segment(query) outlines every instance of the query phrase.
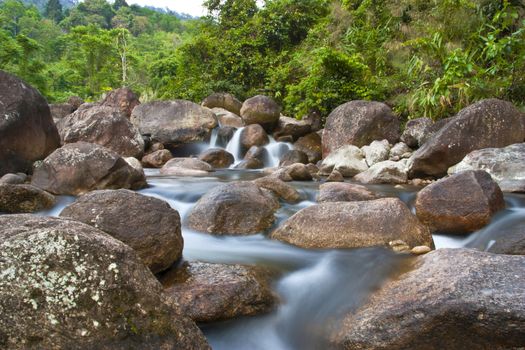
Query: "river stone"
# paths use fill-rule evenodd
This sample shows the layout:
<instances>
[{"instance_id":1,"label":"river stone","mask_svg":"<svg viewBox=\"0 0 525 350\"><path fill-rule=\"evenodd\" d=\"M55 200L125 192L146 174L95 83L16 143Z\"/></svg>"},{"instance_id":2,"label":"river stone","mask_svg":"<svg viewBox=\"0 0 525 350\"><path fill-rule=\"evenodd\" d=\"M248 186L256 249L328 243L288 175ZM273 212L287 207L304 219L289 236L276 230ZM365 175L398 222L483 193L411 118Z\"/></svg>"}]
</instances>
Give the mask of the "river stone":
<instances>
[{"instance_id":1,"label":"river stone","mask_svg":"<svg viewBox=\"0 0 525 350\"><path fill-rule=\"evenodd\" d=\"M13 75L0 70L0 176L12 172L29 172L34 161L43 159L60 146L60 138L50 113L48 104L44 97L35 89Z\"/></svg>"},{"instance_id":2,"label":"river stone","mask_svg":"<svg viewBox=\"0 0 525 350\"><path fill-rule=\"evenodd\" d=\"M55 203L55 197L52 195L34 186L21 184L0 184L0 212L9 213L30 213L51 208Z\"/></svg>"},{"instance_id":3,"label":"river stone","mask_svg":"<svg viewBox=\"0 0 525 350\"><path fill-rule=\"evenodd\" d=\"M222 127L229 127L240 128L245 126L244 122L241 117L237 114L230 112L225 109L221 108L213 108L212 110L213 112L216 116L218 120L219 125Z\"/></svg>"},{"instance_id":4,"label":"river stone","mask_svg":"<svg viewBox=\"0 0 525 350\"><path fill-rule=\"evenodd\" d=\"M334 169L326 178L326 182L343 182L345 181L344 177L338 170Z\"/></svg>"},{"instance_id":5,"label":"river stone","mask_svg":"<svg viewBox=\"0 0 525 350\"><path fill-rule=\"evenodd\" d=\"M386 282L379 291L375 292L357 312L347 314L332 335L332 347L339 349L424 349L435 350L448 349L452 350L475 349L520 349L525 343L525 262L524 257L498 255L465 249L439 249L415 259L412 270Z\"/></svg>"},{"instance_id":6,"label":"river stone","mask_svg":"<svg viewBox=\"0 0 525 350\"><path fill-rule=\"evenodd\" d=\"M156 198L146 196L127 190L103 190L101 191L94 191L81 196L73 203L68 206L61 212L60 216L73 219L95 227L105 232L134 249L144 263L154 274L165 270L182 257L183 241L181 234L181 225L179 213L170 207L168 203Z\"/></svg>"},{"instance_id":7,"label":"river stone","mask_svg":"<svg viewBox=\"0 0 525 350\"><path fill-rule=\"evenodd\" d=\"M304 164L300 163L296 163L294 164L285 166L280 169L285 173L285 178L289 177L292 181L310 181L313 179L312 175L309 170L309 168Z\"/></svg>"},{"instance_id":8,"label":"river stone","mask_svg":"<svg viewBox=\"0 0 525 350\"><path fill-rule=\"evenodd\" d=\"M419 118L408 121L405 127L405 129L400 139L408 146L416 149L422 145L425 136L428 132L429 128L433 125L433 121L430 118L424 117L423 118Z\"/></svg>"},{"instance_id":9,"label":"river stone","mask_svg":"<svg viewBox=\"0 0 525 350\"><path fill-rule=\"evenodd\" d=\"M0 184L13 184L11 185L20 184L24 184L27 177L25 174L21 173L17 174L10 173L6 174L0 178Z\"/></svg>"},{"instance_id":10,"label":"river stone","mask_svg":"<svg viewBox=\"0 0 525 350\"><path fill-rule=\"evenodd\" d=\"M297 190L292 186L287 184L278 178L275 178L268 176L267 176L254 180L254 182L258 187L266 189L272 191L277 197L281 198L285 201L291 203L295 203L300 202L301 196Z\"/></svg>"},{"instance_id":11,"label":"river stone","mask_svg":"<svg viewBox=\"0 0 525 350\"><path fill-rule=\"evenodd\" d=\"M367 170L356 175L353 179L359 182L369 184L404 184L408 182L406 160L397 162L387 160L375 164Z\"/></svg>"},{"instance_id":12,"label":"river stone","mask_svg":"<svg viewBox=\"0 0 525 350\"><path fill-rule=\"evenodd\" d=\"M264 168L264 164L260 159L254 158L248 158L250 159L245 159L235 166L234 169L242 169L249 170L260 169Z\"/></svg>"},{"instance_id":13,"label":"river stone","mask_svg":"<svg viewBox=\"0 0 525 350\"><path fill-rule=\"evenodd\" d=\"M195 158L171 158L160 170L160 174L164 175L183 176L206 176L213 171L212 166L205 162Z\"/></svg>"},{"instance_id":14,"label":"river stone","mask_svg":"<svg viewBox=\"0 0 525 350\"><path fill-rule=\"evenodd\" d=\"M369 145L372 141L386 139L389 143L393 144L399 140L400 134L400 124L399 119L395 116L390 108L385 103L358 100L349 102L339 106L327 117L322 139L323 151L323 157L327 156L332 152L346 145L353 145L359 147Z\"/></svg>"},{"instance_id":15,"label":"river stone","mask_svg":"<svg viewBox=\"0 0 525 350\"><path fill-rule=\"evenodd\" d=\"M217 127L217 121L213 112L192 102L183 100L176 100L172 101L157 101L144 103L134 108L131 117L131 121L139 130L141 134L150 134L153 142L160 142L165 145L175 147L179 145L197 142L208 139L213 128Z\"/></svg>"},{"instance_id":16,"label":"river stone","mask_svg":"<svg viewBox=\"0 0 525 350\"><path fill-rule=\"evenodd\" d=\"M135 252L126 245L97 229L76 221L27 215L0 215L0 310L0 344L7 349L133 349L209 349L205 339L193 321L176 313L176 309L163 297L161 285L139 259Z\"/></svg>"},{"instance_id":17,"label":"river stone","mask_svg":"<svg viewBox=\"0 0 525 350\"><path fill-rule=\"evenodd\" d=\"M509 102L496 99L486 99L469 106L460 111L456 117L448 123L428 141L414 153L410 159L409 170L409 177L433 176L438 177L445 175L449 167L458 163L468 154L475 150L494 147L499 148L523 141L522 127L522 113Z\"/></svg>"},{"instance_id":18,"label":"river stone","mask_svg":"<svg viewBox=\"0 0 525 350\"><path fill-rule=\"evenodd\" d=\"M242 155L253 146L263 146L269 143L269 138L267 134L261 125L256 124L252 124L247 126L241 131L240 140L241 149Z\"/></svg>"},{"instance_id":19,"label":"river stone","mask_svg":"<svg viewBox=\"0 0 525 350\"><path fill-rule=\"evenodd\" d=\"M290 150L281 156L279 165L281 166L292 165L290 164L300 163L305 164L309 163L308 161L308 157L304 152L297 150Z\"/></svg>"},{"instance_id":20,"label":"river stone","mask_svg":"<svg viewBox=\"0 0 525 350\"><path fill-rule=\"evenodd\" d=\"M232 154L223 149L217 148L212 148L205 151L199 155L199 159L209 164L214 168L227 168L234 163L235 160Z\"/></svg>"},{"instance_id":21,"label":"river stone","mask_svg":"<svg viewBox=\"0 0 525 350\"><path fill-rule=\"evenodd\" d=\"M408 145L402 142L399 142L394 145L390 150L389 159L392 160L398 160L404 158L408 158L412 155L413 151Z\"/></svg>"},{"instance_id":22,"label":"river stone","mask_svg":"<svg viewBox=\"0 0 525 350\"><path fill-rule=\"evenodd\" d=\"M320 185L319 194L316 201L320 203L327 202L342 202L365 201L378 199L377 195L364 186L356 184L340 182L331 182Z\"/></svg>"},{"instance_id":23,"label":"river stone","mask_svg":"<svg viewBox=\"0 0 525 350\"><path fill-rule=\"evenodd\" d=\"M274 214L279 207L279 203L272 194L261 189L255 184L251 182L235 182L217 186L207 193L199 200L191 211L188 217L188 226L192 229L203 232L221 235L245 235L258 233L267 229L272 225L275 219Z\"/></svg>"},{"instance_id":24,"label":"river stone","mask_svg":"<svg viewBox=\"0 0 525 350\"><path fill-rule=\"evenodd\" d=\"M165 294L173 299L180 308L183 314L187 315L197 322L214 322L244 316L253 316L271 311L277 300L270 287L270 274L262 268L237 265L214 264L199 262L186 262L181 266L168 271L160 280L165 289Z\"/></svg>"},{"instance_id":25,"label":"river stone","mask_svg":"<svg viewBox=\"0 0 525 350\"><path fill-rule=\"evenodd\" d=\"M139 100L135 93L130 89L125 87L110 91L105 98L101 103L101 105L118 109L119 111L129 119L131 115L134 108L140 104Z\"/></svg>"},{"instance_id":26,"label":"river stone","mask_svg":"<svg viewBox=\"0 0 525 350\"><path fill-rule=\"evenodd\" d=\"M411 213L409 208L400 200L396 198L384 198L369 201L351 202L327 202L311 206L301 210L292 216L280 227L270 233L272 238L304 248L325 248L329 249L346 248L359 248L375 246L388 246L389 242L401 239L411 247L422 245L433 246L433 240L427 227L420 223L418 219Z\"/></svg>"},{"instance_id":27,"label":"river stone","mask_svg":"<svg viewBox=\"0 0 525 350\"><path fill-rule=\"evenodd\" d=\"M130 157L141 158L144 152L144 141L137 129L118 109L104 106L96 106L89 109L77 111L60 120L57 124L57 126L61 139L64 144L73 143L81 141L98 144L116 152L123 157Z\"/></svg>"},{"instance_id":28,"label":"river stone","mask_svg":"<svg viewBox=\"0 0 525 350\"><path fill-rule=\"evenodd\" d=\"M280 116L281 108L272 98L262 95L258 95L248 99L243 103L240 114L246 125L257 124L263 126L265 130L270 131L277 125Z\"/></svg>"},{"instance_id":29,"label":"river stone","mask_svg":"<svg viewBox=\"0 0 525 350\"><path fill-rule=\"evenodd\" d=\"M147 186L145 175L135 169L116 153L99 145L83 142L78 142L65 145L54 152L35 168L31 184L54 194L61 195L77 195L97 189L116 189L120 188L139 189Z\"/></svg>"},{"instance_id":30,"label":"river stone","mask_svg":"<svg viewBox=\"0 0 525 350\"><path fill-rule=\"evenodd\" d=\"M384 140L380 141L376 140L371 143L371 144L367 146L363 146L361 149L365 157L368 166L371 166L377 163L384 161L388 159L391 147L388 140Z\"/></svg>"},{"instance_id":31,"label":"river stone","mask_svg":"<svg viewBox=\"0 0 525 350\"><path fill-rule=\"evenodd\" d=\"M299 138L308 134L311 132L311 125L307 122L303 120L296 120L298 119L282 116L279 119L277 128L275 130L273 135L275 139L287 136L291 136L294 142Z\"/></svg>"},{"instance_id":32,"label":"river stone","mask_svg":"<svg viewBox=\"0 0 525 350\"><path fill-rule=\"evenodd\" d=\"M508 146L504 148L490 148L474 151L470 153L459 163L449 169L447 173L454 174L468 170L484 170L490 174L504 192L525 192L525 142Z\"/></svg>"},{"instance_id":33,"label":"river stone","mask_svg":"<svg viewBox=\"0 0 525 350\"><path fill-rule=\"evenodd\" d=\"M172 154L169 150L165 149L161 149L148 154L143 157L141 161L144 167L151 168L162 168L167 162L173 158Z\"/></svg>"},{"instance_id":34,"label":"river stone","mask_svg":"<svg viewBox=\"0 0 525 350\"><path fill-rule=\"evenodd\" d=\"M240 101L234 96L228 93L214 93L207 97L202 101L201 105L208 108L212 109L216 108L220 108L235 114L240 115L241 114L242 102Z\"/></svg>"},{"instance_id":35,"label":"river stone","mask_svg":"<svg viewBox=\"0 0 525 350\"><path fill-rule=\"evenodd\" d=\"M358 147L351 145L346 145L333 152L326 158L323 161L320 168L320 173L323 175L329 175L334 169L339 171L344 177L351 177L357 175L357 174L367 170L368 168L363 152Z\"/></svg>"},{"instance_id":36,"label":"river stone","mask_svg":"<svg viewBox=\"0 0 525 350\"><path fill-rule=\"evenodd\" d=\"M316 163L322 159L322 151L321 136L315 132L299 138L294 144L294 149L303 152L307 154L309 163Z\"/></svg>"},{"instance_id":37,"label":"river stone","mask_svg":"<svg viewBox=\"0 0 525 350\"><path fill-rule=\"evenodd\" d=\"M432 231L455 234L462 234L477 231L489 223L496 212L505 208L505 203L502 192L496 182L494 182L489 174L484 171L465 171L440 180L422 189L417 195L415 205L416 213L419 219L430 227Z\"/></svg>"}]
</instances>

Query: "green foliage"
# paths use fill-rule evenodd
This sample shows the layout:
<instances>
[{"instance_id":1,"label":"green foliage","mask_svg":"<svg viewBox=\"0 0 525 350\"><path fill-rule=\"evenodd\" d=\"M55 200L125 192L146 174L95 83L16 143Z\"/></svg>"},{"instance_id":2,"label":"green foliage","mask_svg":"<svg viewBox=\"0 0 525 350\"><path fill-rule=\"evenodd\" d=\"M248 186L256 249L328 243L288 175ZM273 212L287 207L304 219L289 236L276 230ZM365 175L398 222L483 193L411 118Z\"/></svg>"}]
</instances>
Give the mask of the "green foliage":
<instances>
[{"instance_id":1,"label":"green foliage","mask_svg":"<svg viewBox=\"0 0 525 350\"><path fill-rule=\"evenodd\" d=\"M56 22L56 23L60 22L63 18L63 9L61 4L59 0L49 0L46 5L44 11L44 16Z\"/></svg>"}]
</instances>

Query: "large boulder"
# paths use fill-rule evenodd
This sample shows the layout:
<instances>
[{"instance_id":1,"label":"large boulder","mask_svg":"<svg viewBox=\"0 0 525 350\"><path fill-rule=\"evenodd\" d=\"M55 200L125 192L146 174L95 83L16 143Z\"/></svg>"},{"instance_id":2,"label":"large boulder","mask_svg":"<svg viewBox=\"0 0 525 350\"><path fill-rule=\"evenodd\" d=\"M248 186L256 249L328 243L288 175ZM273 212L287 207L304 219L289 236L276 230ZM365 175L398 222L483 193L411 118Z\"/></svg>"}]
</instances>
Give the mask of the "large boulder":
<instances>
[{"instance_id":1,"label":"large boulder","mask_svg":"<svg viewBox=\"0 0 525 350\"><path fill-rule=\"evenodd\" d=\"M101 106L96 106L89 109L77 111L65 117L58 122L57 126L61 139L64 144L73 143L81 141L98 144L114 151L124 157L130 157L141 158L144 152L144 141L136 127L116 108Z\"/></svg>"},{"instance_id":2,"label":"large boulder","mask_svg":"<svg viewBox=\"0 0 525 350\"><path fill-rule=\"evenodd\" d=\"M304 152L297 150L293 149L295 150L290 150L288 151L280 157L279 161L279 165L281 166L285 166L294 164L298 163L305 164L309 164L308 157Z\"/></svg>"},{"instance_id":3,"label":"large boulder","mask_svg":"<svg viewBox=\"0 0 525 350\"><path fill-rule=\"evenodd\" d=\"M252 124L247 126L241 131L240 138L241 153L243 154L253 146L263 146L269 143L269 138L267 134L261 125L256 124Z\"/></svg>"},{"instance_id":4,"label":"large boulder","mask_svg":"<svg viewBox=\"0 0 525 350\"><path fill-rule=\"evenodd\" d=\"M410 349L448 349L452 350L473 349L520 349L525 343L525 262L524 257L497 255L465 249L440 249L416 259L412 270L386 282L357 312L348 313L333 333L332 338L332 347L340 349L387 349L391 350Z\"/></svg>"},{"instance_id":5,"label":"large boulder","mask_svg":"<svg viewBox=\"0 0 525 350\"><path fill-rule=\"evenodd\" d=\"M175 147L181 145L205 140L209 138L212 129L217 126L217 121L213 112L192 102L183 100L176 100L172 101L156 101L142 104L134 108L131 117L131 121L139 130L141 134L150 134L152 142L160 142L165 145Z\"/></svg>"},{"instance_id":6,"label":"large boulder","mask_svg":"<svg viewBox=\"0 0 525 350\"><path fill-rule=\"evenodd\" d=\"M0 212L9 213L30 213L51 208L55 203L55 197L52 195L34 186L22 184L0 184Z\"/></svg>"},{"instance_id":7,"label":"large boulder","mask_svg":"<svg viewBox=\"0 0 525 350\"><path fill-rule=\"evenodd\" d=\"M378 102L362 101L351 101L336 108L327 118L322 138L323 150L323 157L328 156L331 152L336 150L345 145L353 145L359 147L368 145L375 140L382 140L386 139L389 143L394 144L399 140L400 134L400 124L399 119L395 116L390 108L386 104Z\"/></svg>"},{"instance_id":8,"label":"large boulder","mask_svg":"<svg viewBox=\"0 0 525 350\"><path fill-rule=\"evenodd\" d=\"M122 189L123 190L108 190L94 191L81 196L73 203L69 205L61 212L60 216L73 219L95 227L105 232L134 249L144 263L154 274L165 270L182 257L183 241L181 233L181 225L179 213L170 207L168 203L156 198L141 195L131 191Z\"/></svg>"},{"instance_id":9,"label":"large boulder","mask_svg":"<svg viewBox=\"0 0 525 350\"><path fill-rule=\"evenodd\" d=\"M525 192L525 142L508 146L504 148L491 148L474 151L470 153L459 163L448 169L448 174L454 174L468 170L484 170L490 174L504 192Z\"/></svg>"},{"instance_id":10,"label":"large boulder","mask_svg":"<svg viewBox=\"0 0 525 350\"><path fill-rule=\"evenodd\" d=\"M274 214L280 205L271 192L261 189L256 184L249 182L235 182L217 186L207 193L199 200L191 211L188 217L188 226L192 229L203 232L215 234L238 235L245 235L257 233L268 229L273 223L275 219Z\"/></svg>"},{"instance_id":11,"label":"large boulder","mask_svg":"<svg viewBox=\"0 0 525 350\"><path fill-rule=\"evenodd\" d=\"M174 300L181 310L183 314L187 315L197 322L210 322L224 320L244 316L252 316L270 311L275 304L277 299L270 287L270 281L271 273L262 268L237 265L227 265L198 262L186 262L181 266L173 269L161 277L161 282L165 289L165 294Z\"/></svg>"},{"instance_id":12,"label":"large boulder","mask_svg":"<svg viewBox=\"0 0 525 350\"><path fill-rule=\"evenodd\" d=\"M358 174L354 178L356 181L367 184L404 184L408 182L406 160L397 162L387 160L375 164L365 171Z\"/></svg>"},{"instance_id":13,"label":"large boulder","mask_svg":"<svg viewBox=\"0 0 525 350\"><path fill-rule=\"evenodd\" d=\"M106 106L118 109L119 111L129 119L131 115L134 108L140 104L139 100L135 93L130 89L125 87L110 91L105 98L101 103L102 106Z\"/></svg>"},{"instance_id":14,"label":"large boulder","mask_svg":"<svg viewBox=\"0 0 525 350\"><path fill-rule=\"evenodd\" d=\"M277 128L275 130L273 135L275 139L277 139L286 136L291 136L294 141L295 141L299 138L308 134L311 132L311 125L307 122L303 120L296 120L298 119L282 116L279 119Z\"/></svg>"},{"instance_id":15,"label":"large boulder","mask_svg":"<svg viewBox=\"0 0 525 350\"><path fill-rule=\"evenodd\" d=\"M116 189L120 188L139 189L147 186L144 173L136 170L115 152L99 145L83 142L78 142L65 145L48 156L40 165L35 168L31 184L54 194L77 195L97 189Z\"/></svg>"},{"instance_id":16,"label":"large boulder","mask_svg":"<svg viewBox=\"0 0 525 350\"><path fill-rule=\"evenodd\" d=\"M426 187L417 194L415 206L417 217L434 231L459 234L473 232L483 227L489 223L496 212L506 207L502 192L496 182L494 182L489 174L484 171L466 171L438 181Z\"/></svg>"},{"instance_id":17,"label":"large boulder","mask_svg":"<svg viewBox=\"0 0 525 350\"><path fill-rule=\"evenodd\" d=\"M243 103L240 114L246 125L254 124L258 124L264 127L266 131L271 131L277 124L280 116L281 108L272 98L262 95L258 95L248 99Z\"/></svg>"},{"instance_id":18,"label":"large boulder","mask_svg":"<svg viewBox=\"0 0 525 350\"><path fill-rule=\"evenodd\" d=\"M126 245L97 229L76 221L27 215L0 215L0 310L0 343L2 348L15 349L209 349L201 332L191 320L176 313L176 309L162 295L162 287L152 274L143 264L133 250Z\"/></svg>"},{"instance_id":19,"label":"large boulder","mask_svg":"<svg viewBox=\"0 0 525 350\"><path fill-rule=\"evenodd\" d=\"M375 200L355 202L327 202L311 206L301 210L292 216L280 227L271 233L271 238L279 240L304 248L358 248L376 246L388 246L391 241L401 240L411 247L424 245L433 247L433 240L427 227L420 223L403 202L396 198L384 198Z\"/></svg>"},{"instance_id":20,"label":"large boulder","mask_svg":"<svg viewBox=\"0 0 525 350\"><path fill-rule=\"evenodd\" d=\"M320 185L319 194L316 201L320 203L327 202L343 202L364 201L378 199L377 195L364 186L356 184L340 182L328 182Z\"/></svg>"},{"instance_id":21,"label":"large boulder","mask_svg":"<svg viewBox=\"0 0 525 350\"><path fill-rule=\"evenodd\" d=\"M203 161L209 164L214 168L227 168L234 163L235 160L232 154L223 149L217 148L212 148L205 151L199 155L199 160Z\"/></svg>"},{"instance_id":22,"label":"large boulder","mask_svg":"<svg viewBox=\"0 0 525 350\"><path fill-rule=\"evenodd\" d=\"M0 70L0 176L10 172L29 172L34 161L43 159L60 146L60 138L50 113L48 104L44 97L35 89L16 77Z\"/></svg>"},{"instance_id":23,"label":"large boulder","mask_svg":"<svg viewBox=\"0 0 525 350\"><path fill-rule=\"evenodd\" d=\"M181 176L206 176L213 171L213 167L209 164L201 160L194 158L171 158L160 170L160 174L164 175Z\"/></svg>"},{"instance_id":24,"label":"large boulder","mask_svg":"<svg viewBox=\"0 0 525 350\"><path fill-rule=\"evenodd\" d=\"M486 99L467 107L459 112L457 116L449 122L428 141L415 152L410 159L409 172L410 177L432 176L439 177L445 175L449 167L458 163L469 153L475 150L494 147L499 148L523 141L522 113L509 102L496 99Z\"/></svg>"},{"instance_id":25,"label":"large boulder","mask_svg":"<svg viewBox=\"0 0 525 350\"><path fill-rule=\"evenodd\" d=\"M303 152L307 154L309 163L316 163L322 159L322 149L321 136L317 133L314 132L299 138L294 144L294 149Z\"/></svg>"},{"instance_id":26,"label":"large boulder","mask_svg":"<svg viewBox=\"0 0 525 350\"><path fill-rule=\"evenodd\" d=\"M429 132L430 127L435 123L429 118L424 117L410 120L406 123L405 129L400 139L407 145L412 148L417 148L421 146L425 137Z\"/></svg>"},{"instance_id":27,"label":"large boulder","mask_svg":"<svg viewBox=\"0 0 525 350\"><path fill-rule=\"evenodd\" d=\"M324 175L329 175L334 170L338 170L344 177L351 177L369 169L363 153L358 147L351 145L345 145L329 155L323 161L320 168L320 173Z\"/></svg>"},{"instance_id":28,"label":"large boulder","mask_svg":"<svg viewBox=\"0 0 525 350\"><path fill-rule=\"evenodd\" d=\"M240 116L242 106L242 102L241 102L234 96L228 93L214 93L207 97L202 101L201 105L210 109L220 108Z\"/></svg>"}]
</instances>

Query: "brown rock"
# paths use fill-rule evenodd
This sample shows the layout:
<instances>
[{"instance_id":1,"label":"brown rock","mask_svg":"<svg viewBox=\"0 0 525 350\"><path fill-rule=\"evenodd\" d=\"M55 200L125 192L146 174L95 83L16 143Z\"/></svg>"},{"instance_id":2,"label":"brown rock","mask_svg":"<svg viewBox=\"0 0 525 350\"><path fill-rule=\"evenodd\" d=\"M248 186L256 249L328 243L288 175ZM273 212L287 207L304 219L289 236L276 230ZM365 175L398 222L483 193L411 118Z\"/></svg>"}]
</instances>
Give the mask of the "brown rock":
<instances>
[{"instance_id":1,"label":"brown rock","mask_svg":"<svg viewBox=\"0 0 525 350\"><path fill-rule=\"evenodd\" d=\"M428 131L430 127L435 123L429 118L424 117L411 120L407 122L405 129L401 137L401 141L407 145L412 148L416 148L420 147L423 143L424 138L427 137Z\"/></svg>"},{"instance_id":2,"label":"brown rock","mask_svg":"<svg viewBox=\"0 0 525 350\"><path fill-rule=\"evenodd\" d=\"M0 184L14 184L12 185L19 184L24 184L25 181L27 177L25 174L15 174L10 173L6 174L0 178Z\"/></svg>"},{"instance_id":3,"label":"brown rock","mask_svg":"<svg viewBox=\"0 0 525 350\"><path fill-rule=\"evenodd\" d=\"M204 176L208 175L208 173L213 171L213 168L207 163L195 158L172 158L160 169L160 174L164 175L185 176Z\"/></svg>"},{"instance_id":4,"label":"brown rock","mask_svg":"<svg viewBox=\"0 0 525 350\"><path fill-rule=\"evenodd\" d=\"M134 108L140 104L139 100L135 93L131 89L124 87L109 92L106 97L102 102L101 105L110 107L118 109L122 113L129 119L131 115Z\"/></svg>"},{"instance_id":5,"label":"brown rock","mask_svg":"<svg viewBox=\"0 0 525 350\"><path fill-rule=\"evenodd\" d=\"M225 109L221 108L213 108L212 110L215 114L217 116L218 122L221 127L231 127L240 128L245 126L243 119L237 114L230 112Z\"/></svg>"},{"instance_id":6,"label":"brown rock","mask_svg":"<svg viewBox=\"0 0 525 350\"><path fill-rule=\"evenodd\" d=\"M272 98L261 95L257 95L245 101L242 106L240 114L246 125L257 124L263 126L265 130L270 131L274 129L277 124L280 116L281 108Z\"/></svg>"},{"instance_id":7,"label":"brown rock","mask_svg":"<svg viewBox=\"0 0 525 350\"><path fill-rule=\"evenodd\" d=\"M152 153L160 150L164 150L165 149L164 144L156 142L158 143L153 143L148 149L148 153Z\"/></svg>"},{"instance_id":8,"label":"brown rock","mask_svg":"<svg viewBox=\"0 0 525 350\"><path fill-rule=\"evenodd\" d=\"M56 121L61 119L67 116L72 113L76 110L71 104L67 103L61 103L59 104L49 104L50 111L52 118Z\"/></svg>"},{"instance_id":9,"label":"brown rock","mask_svg":"<svg viewBox=\"0 0 525 350\"><path fill-rule=\"evenodd\" d=\"M298 138L306 135L311 132L311 126L308 122L289 117L281 116L279 119L277 128L275 130L273 135L275 139L286 136L291 136L293 141L297 140Z\"/></svg>"},{"instance_id":10,"label":"brown rock","mask_svg":"<svg viewBox=\"0 0 525 350\"><path fill-rule=\"evenodd\" d=\"M241 133L240 138L241 147L241 151L243 154L253 146L263 146L269 143L269 138L264 129L260 125L256 124L251 124L244 128Z\"/></svg>"},{"instance_id":11,"label":"brown rock","mask_svg":"<svg viewBox=\"0 0 525 350\"><path fill-rule=\"evenodd\" d=\"M494 238L495 242L488 247L487 251L493 253L499 254L520 255L525 255L525 218L520 219L515 224L510 227L499 228L497 237Z\"/></svg>"},{"instance_id":12,"label":"brown rock","mask_svg":"<svg viewBox=\"0 0 525 350\"><path fill-rule=\"evenodd\" d=\"M311 133L298 139L294 144L294 149L303 152L307 154L309 163L316 163L322 159L322 150L321 137L316 133Z\"/></svg>"},{"instance_id":13,"label":"brown rock","mask_svg":"<svg viewBox=\"0 0 525 350\"><path fill-rule=\"evenodd\" d=\"M326 179L327 182L344 182L344 176L338 170L334 169L333 169L329 176Z\"/></svg>"},{"instance_id":14,"label":"brown rock","mask_svg":"<svg viewBox=\"0 0 525 350\"><path fill-rule=\"evenodd\" d=\"M167 162L173 158L173 157L172 153L168 150L164 149L161 149L148 154L143 157L141 161L144 167L151 168L162 168Z\"/></svg>"},{"instance_id":15,"label":"brown rock","mask_svg":"<svg viewBox=\"0 0 525 350\"><path fill-rule=\"evenodd\" d=\"M83 103L84 105L84 100L78 96L70 96L66 102L72 106L73 106L74 110L78 109Z\"/></svg>"},{"instance_id":16,"label":"brown rock","mask_svg":"<svg viewBox=\"0 0 525 350\"><path fill-rule=\"evenodd\" d=\"M301 200L301 196L297 190L293 187L287 184L279 179L267 176L255 180L254 183L261 188L263 188L272 191L277 197L282 198L285 202L295 203Z\"/></svg>"},{"instance_id":17,"label":"brown rock","mask_svg":"<svg viewBox=\"0 0 525 350\"><path fill-rule=\"evenodd\" d=\"M212 109L217 108L221 108L237 115L240 115L241 112L242 104L236 97L228 93L213 93L213 94L205 98L202 103L202 106Z\"/></svg>"},{"instance_id":18,"label":"brown rock","mask_svg":"<svg viewBox=\"0 0 525 350\"><path fill-rule=\"evenodd\" d=\"M230 153L222 149L216 148L212 148L214 149L209 149L199 155L199 159L209 164L214 168L227 168L235 162L234 156Z\"/></svg>"},{"instance_id":19,"label":"brown rock","mask_svg":"<svg viewBox=\"0 0 525 350\"><path fill-rule=\"evenodd\" d=\"M30 185L18 184L0 184L0 212L11 213L30 213L51 208L55 203L55 197L52 195L40 189Z\"/></svg>"},{"instance_id":20,"label":"brown rock","mask_svg":"<svg viewBox=\"0 0 525 350\"><path fill-rule=\"evenodd\" d=\"M319 194L316 201L320 203L325 202L339 202L366 201L371 200L378 199L377 195L364 186L356 184L349 183L335 182L325 183L320 186Z\"/></svg>"},{"instance_id":21,"label":"brown rock","mask_svg":"<svg viewBox=\"0 0 525 350\"><path fill-rule=\"evenodd\" d=\"M304 152L296 150L291 150L287 152L280 158L280 166L285 166L294 164L299 163L305 164L309 163L308 158L308 157Z\"/></svg>"}]
</instances>

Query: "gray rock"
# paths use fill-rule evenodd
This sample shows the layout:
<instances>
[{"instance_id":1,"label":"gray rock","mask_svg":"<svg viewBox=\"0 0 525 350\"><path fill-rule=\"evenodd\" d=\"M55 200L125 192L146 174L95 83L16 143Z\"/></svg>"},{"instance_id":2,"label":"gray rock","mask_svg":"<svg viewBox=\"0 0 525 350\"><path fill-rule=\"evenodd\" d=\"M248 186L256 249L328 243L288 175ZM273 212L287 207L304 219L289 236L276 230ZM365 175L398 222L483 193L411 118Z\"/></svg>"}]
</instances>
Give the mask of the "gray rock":
<instances>
[{"instance_id":1,"label":"gray rock","mask_svg":"<svg viewBox=\"0 0 525 350\"><path fill-rule=\"evenodd\" d=\"M397 159L408 158L412 155L413 151L409 146L402 142L399 142L394 145L390 150L389 158L390 160Z\"/></svg>"},{"instance_id":2,"label":"gray rock","mask_svg":"<svg viewBox=\"0 0 525 350\"><path fill-rule=\"evenodd\" d=\"M387 140L377 141L378 140L371 142L371 144L367 146L363 146L361 149L366 158L367 166L371 166L377 163L387 160L389 156L391 146Z\"/></svg>"},{"instance_id":3,"label":"gray rock","mask_svg":"<svg viewBox=\"0 0 525 350\"><path fill-rule=\"evenodd\" d=\"M429 118L424 117L411 120L407 122L405 129L401 137L401 141L408 145L409 147L413 148L417 148L421 146L424 142L423 141L426 136L429 132L429 128L435 123Z\"/></svg>"},{"instance_id":4,"label":"gray rock","mask_svg":"<svg viewBox=\"0 0 525 350\"><path fill-rule=\"evenodd\" d=\"M225 109L216 107L217 108L212 108L213 113L217 116L218 122L221 128L222 127L231 127L240 128L245 126L243 119L237 114L231 112Z\"/></svg>"},{"instance_id":5,"label":"gray rock","mask_svg":"<svg viewBox=\"0 0 525 350\"><path fill-rule=\"evenodd\" d=\"M307 121L299 120L292 118L284 116L280 116L277 127L274 132L273 136L276 139L286 136L291 136L294 142L299 138L308 134L311 132L311 125Z\"/></svg>"},{"instance_id":6,"label":"gray rock","mask_svg":"<svg viewBox=\"0 0 525 350\"><path fill-rule=\"evenodd\" d=\"M194 158L171 158L160 170L160 174L164 175L183 176L207 176L209 172L213 172L213 167L209 164L201 160Z\"/></svg>"},{"instance_id":7,"label":"gray rock","mask_svg":"<svg viewBox=\"0 0 525 350\"><path fill-rule=\"evenodd\" d=\"M325 202L343 202L364 201L378 199L377 195L364 186L356 184L348 183L330 182L332 183L325 183L320 186L319 194L316 201L320 203Z\"/></svg>"},{"instance_id":8,"label":"gray rock","mask_svg":"<svg viewBox=\"0 0 525 350\"><path fill-rule=\"evenodd\" d=\"M214 93L204 99L201 105L208 108L212 109L216 108L220 108L240 116L241 113L242 103L234 96L228 93Z\"/></svg>"},{"instance_id":9,"label":"gray rock","mask_svg":"<svg viewBox=\"0 0 525 350\"><path fill-rule=\"evenodd\" d=\"M27 178L28 177L24 174L22 175L9 173L7 174L6 174L0 178L0 184L23 184Z\"/></svg>"},{"instance_id":10,"label":"gray rock","mask_svg":"<svg viewBox=\"0 0 525 350\"><path fill-rule=\"evenodd\" d=\"M346 145L331 153L328 157L324 159L320 168L320 174L325 175L329 175L334 169L339 171L344 177L351 177L368 169L368 167L362 151L358 147L351 145Z\"/></svg>"},{"instance_id":11,"label":"gray rock","mask_svg":"<svg viewBox=\"0 0 525 350\"><path fill-rule=\"evenodd\" d=\"M354 179L359 182L369 184L402 184L407 183L408 179L406 161L395 162L387 160L387 161L380 162L375 164L367 170L363 172L356 175Z\"/></svg>"}]
</instances>

